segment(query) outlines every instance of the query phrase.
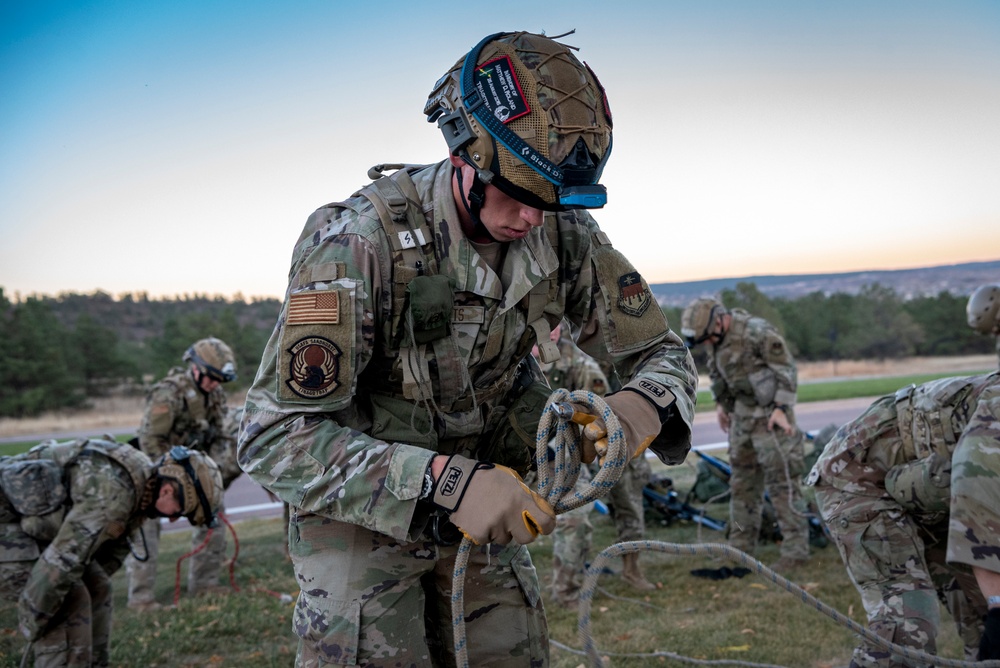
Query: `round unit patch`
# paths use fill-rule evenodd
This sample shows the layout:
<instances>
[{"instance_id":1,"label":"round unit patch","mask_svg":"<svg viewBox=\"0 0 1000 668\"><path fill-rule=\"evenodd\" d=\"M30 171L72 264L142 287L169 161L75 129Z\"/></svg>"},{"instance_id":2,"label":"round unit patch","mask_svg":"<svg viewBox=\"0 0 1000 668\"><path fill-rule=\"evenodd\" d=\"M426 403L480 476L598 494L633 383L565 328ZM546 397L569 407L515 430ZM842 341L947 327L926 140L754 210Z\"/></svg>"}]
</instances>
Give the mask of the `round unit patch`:
<instances>
[{"instance_id":1,"label":"round unit patch","mask_svg":"<svg viewBox=\"0 0 1000 668\"><path fill-rule=\"evenodd\" d=\"M339 387L338 378L341 352L337 345L328 339L318 336L309 336L298 340L287 350L290 355L289 370L289 377L286 384L293 393L305 398L316 399L326 397Z\"/></svg>"}]
</instances>

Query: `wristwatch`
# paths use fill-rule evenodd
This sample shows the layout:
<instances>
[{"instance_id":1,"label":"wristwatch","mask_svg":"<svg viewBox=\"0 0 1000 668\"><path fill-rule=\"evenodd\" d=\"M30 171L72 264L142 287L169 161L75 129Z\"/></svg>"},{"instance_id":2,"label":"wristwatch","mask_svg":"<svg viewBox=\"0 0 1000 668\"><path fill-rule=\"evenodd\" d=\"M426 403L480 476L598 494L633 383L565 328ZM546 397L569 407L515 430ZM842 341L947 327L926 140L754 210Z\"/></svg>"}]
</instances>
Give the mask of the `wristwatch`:
<instances>
[{"instance_id":1,"label":"wristwatch","mask_svg":"<svg viewBox=\"0 0 1000 668\"><path fill-rule=\"evenodd\" d=\"M418 499L423 500L430 497L434 487L435 482L431 470L431 463L429 463L425 471L422 488Z\"/></svg>"}]
</instances>

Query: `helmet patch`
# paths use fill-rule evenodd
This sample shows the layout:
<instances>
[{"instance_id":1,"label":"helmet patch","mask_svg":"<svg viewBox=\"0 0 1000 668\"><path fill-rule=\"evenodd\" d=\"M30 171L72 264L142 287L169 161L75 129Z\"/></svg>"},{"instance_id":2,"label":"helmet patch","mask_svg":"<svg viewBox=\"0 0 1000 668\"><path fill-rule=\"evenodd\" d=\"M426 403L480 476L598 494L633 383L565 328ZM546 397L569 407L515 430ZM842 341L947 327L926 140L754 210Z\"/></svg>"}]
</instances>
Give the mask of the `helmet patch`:
<instances>
[{"instance_id":1,"label":"helmet patch","mask_svg":"<svg viewBox=\"0 0 1000 668\"><path fill-rule=\"evenodd\" d=\"M648 308L652 300L651 296L645 287L638 272L632 271L618 277L619 294L617 304L621 311L632 316L641 317Z\"/></svg>"},{"instance_id":2,"label":"helmet patch","mask_svg":"<svg viewBox=\"0 0 1000 668\"><path fill-rule=\"evenodd\" d=\"M311 399L323 398L335 391L340 385L338 380L341 352L335 343L326 338L318 336L309 336L300 339L290 347L289 377L286 383L290 390L299 396Z\"/></svg>"},{"instance_id":3,"label":"helmet patch","mask_svg":"<svg viewBox=\"0 0 1000 668\"><path fill-rule=\"evenodd\" d=\"M480 98L493 115L500 121L505 124L531 112L515 73L509 56L502 56L477 67L474 76L474 82Z\"/></svg>"}]
</instances>

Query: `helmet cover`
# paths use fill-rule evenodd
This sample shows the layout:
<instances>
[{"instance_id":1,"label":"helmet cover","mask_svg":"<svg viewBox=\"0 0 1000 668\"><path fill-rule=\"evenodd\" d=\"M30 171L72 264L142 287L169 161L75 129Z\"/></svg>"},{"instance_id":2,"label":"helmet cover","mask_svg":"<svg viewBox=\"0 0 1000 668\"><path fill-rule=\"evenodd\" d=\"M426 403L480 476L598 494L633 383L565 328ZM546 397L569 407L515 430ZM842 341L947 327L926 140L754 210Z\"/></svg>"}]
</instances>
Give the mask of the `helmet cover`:
<instances>
[{"instance_id":1,"label":"helmet cover","mask_svg":"<svg viewBox=\"0 0 1000 668\"><path fill-rule=\"evenodd\" d=\"M967 320L970 327L983 334L989 334L1000 325L1000 285L992 284L979 286L972 294L967 304Z\"/></svg>"},{"instance_id":2,"label":"helmet cover","mask_svg":"<svg viewBox=\"0 0 1000 668\"><path fill-rule=\"evenodd\" d=\"M173 446L170 451L159 459L156 465L157 476L175 481L180 491L181 515L185 516L194 526L215 526L216 516L221 506L223 491L223 483L218 465L206 454L181 446Z\"/></svg>"},{"instance_id":3,"label":"helmet cover","mask_svg":"<svg viewBox=\"0 0 1000 668\"><path fill-rule=\"evenodd\" d=\"M706 297L694 300L683 312L681 319L681 334L685 339L689 347L697 345L709 338L709 330L716 316L726 312L724 306L717 299Z\"/></svg>"},{"instance_id":4,"label":"helmet cover","mask_svg":"<svg viewBox=\"0 0 1000 668\"><path fill-rule=\"evenodd\" d=\"M229 382L237 378L235 357L230 347L220 339L213 337L198 340L188 348L183 357L184 361L191 362L204 374L221 383Z\"/></svg>"},{"instance_id":5,"label":"helmet cover","mask_svg":"<svg viewBox=\"0 0 1000 668\"><path fill-rule=\"evenodd\" d=\"M429 121L437 121L452 151L476 169L477 176L518 201L541 209L554 211L578 208L600 208L606 201L606 190L598 182L611 149L612 121L605 91L590 68L575 57L571 48L545 36L524 32L491 34L464 56L436 83L424 109Z\"/></svg>"}]
</instances>

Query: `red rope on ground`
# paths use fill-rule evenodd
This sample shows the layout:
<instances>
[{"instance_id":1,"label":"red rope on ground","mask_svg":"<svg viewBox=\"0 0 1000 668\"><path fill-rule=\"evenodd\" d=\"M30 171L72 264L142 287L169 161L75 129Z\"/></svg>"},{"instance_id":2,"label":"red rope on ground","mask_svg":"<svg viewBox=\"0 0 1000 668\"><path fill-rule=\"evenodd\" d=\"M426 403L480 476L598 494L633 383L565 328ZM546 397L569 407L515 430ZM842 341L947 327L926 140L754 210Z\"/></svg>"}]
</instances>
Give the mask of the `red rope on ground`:
<instances>
[{"instance_id":1,"label":"red rope on ground","mask_svg":"<svg viewBox=\"0 0 1000 668\"><path fill-rule=\"evenodd\" d=\"M202 543L194 549L177 559L175 573L175 587L173 604L176 608L178 604L180 596L180 578L181 564L183 560L205 549L215 529L210 528L207 533Z\"/></svg>"},{"instance_id":2,"label":"red rope on ground","mask_svg":"<svg viewBox=\"0 0 1000 668\"><path fill-rule=\"evenodd\" d=\"M239 552L239 540L235 529L226 516L220 513L218 517L228 528L233 537L234 553L228 562L229 581L232 588L237 592L241 591L235 580L235 565ZM215 529L209 529L204 541L197 547L179 558L176 563L174 604L176 608L180 595L180 580L181 562L206 548ZM261 592L275 597L285 604L294 601L294 597L289 594L275 591L261 587L256 587L251 590Z\"/></svg>"},{"instance_id":3,"label":"red rope on ground","mask_svg":"<svg viewBox=\"0 0 1000 668\"><path fill-rule=\"evenodd\" d=\"M218 516L228 528L233 538L234 548L234 553L232 557L228 562L228 567L230 584L234 591L239 592L240 589L236 583L234 573L235 567L235 563L239 553L239 540L234 528L226 516L220 513Z\"/></svg>"}]
</instances>

